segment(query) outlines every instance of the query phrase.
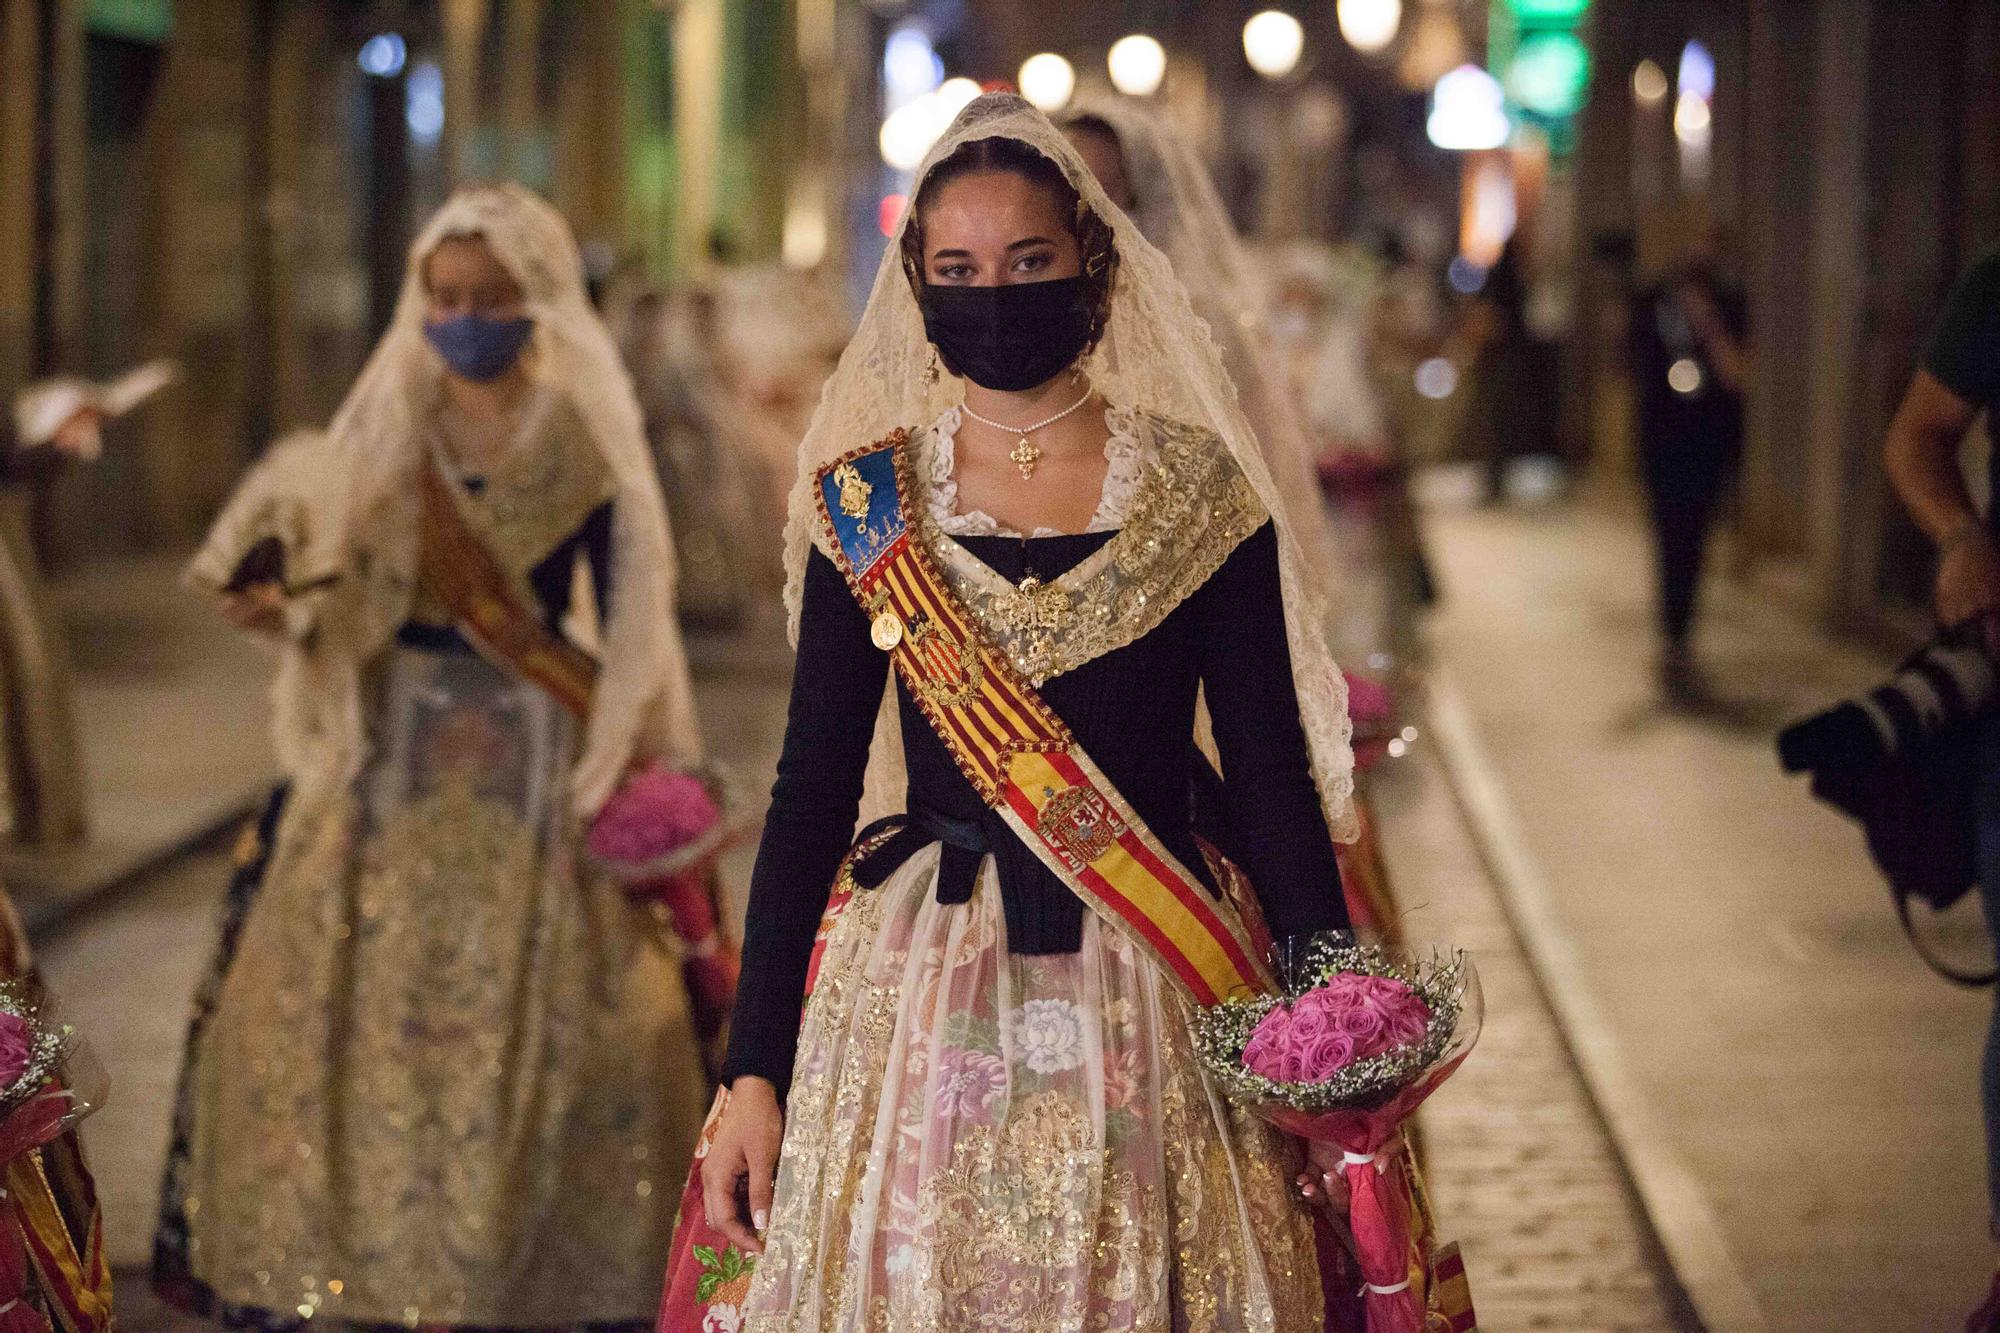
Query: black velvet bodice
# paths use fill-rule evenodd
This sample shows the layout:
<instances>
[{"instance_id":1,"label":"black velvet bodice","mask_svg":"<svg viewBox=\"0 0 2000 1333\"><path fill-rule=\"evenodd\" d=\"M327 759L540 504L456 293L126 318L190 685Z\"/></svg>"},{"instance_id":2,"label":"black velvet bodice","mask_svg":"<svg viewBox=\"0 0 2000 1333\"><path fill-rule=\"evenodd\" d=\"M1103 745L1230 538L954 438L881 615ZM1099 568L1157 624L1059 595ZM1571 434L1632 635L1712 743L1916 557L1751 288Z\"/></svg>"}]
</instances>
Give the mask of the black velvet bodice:
<instances>
[{"instance_id":1,"label":"black velvet bodice","mask_svg":"<svg viewBox=\"0 0 2000 1333\"><path fill-rule=\"evenodd\" d=\"M1275 935L1281 937L1347 925L1333 847L1311 772L1286 643L1275 531L1267 524L1240 544L1211 578L1140 639L1046 681L1038 691L1149 827L1186 867L1206 877L1190 798L1198 755L1191 741L1198 694L1204 693L1226 775L1216 828L1200 831L1228 849L1249 876ZM806 572L798 658L785 742L752 884L742 972L724 1078L755 1073L783 1087L788 1081L812 941L835 873L854 833L874 718L889 671L888 656L871 644L868 621L831 561L815 551ZM899 681L897 687L912 815L938 817L980 850L946 847L937 890L943 902L962 897L982 851L995 858L1010 953L1073 953L1080 945L1085 906L983 803ZM1036 538L959 538L964 547L1009 580L1058 577L1103 545L1110 533Z\"/></svg>"},{"instance_id":2,"label":"black velvet bodice","mask_svg":"<svg viewBox=\"0 0 2000 1333\"><path fill-rule=\"evenodd\" d=\"M564 540L529 572L528 583L549 631L557 633L569 611L574 587L575 562L580 553L589 563L599 616L608 615L611 586L611 549L614 503L602 503ZM475 651L455 627L410 620L398 630L399 643L433 652L470 652Z\"/></svg>"}]
</instances>

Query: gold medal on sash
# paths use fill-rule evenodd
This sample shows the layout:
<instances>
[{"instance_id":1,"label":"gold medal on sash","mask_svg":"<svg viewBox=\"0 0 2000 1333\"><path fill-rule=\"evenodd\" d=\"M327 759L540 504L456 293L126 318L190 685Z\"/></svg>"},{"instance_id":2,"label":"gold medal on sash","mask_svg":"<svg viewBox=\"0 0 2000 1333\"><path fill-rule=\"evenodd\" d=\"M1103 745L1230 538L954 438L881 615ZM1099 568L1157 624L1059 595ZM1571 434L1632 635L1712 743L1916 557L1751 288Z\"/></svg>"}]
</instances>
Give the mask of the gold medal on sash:
<instances>
[{"instance_id":1,"label":"gold medal on sash","mask_svg":"<svg viewBox=\"0 0 2000 1333\"><path fill-rule=\"evenodd\" d=\"M874 618L871 629L871 639L876 647L884 652L893 651L901 642L904 635L904 626L894 611L885 609Z\"/></svg>"}]
</instances>

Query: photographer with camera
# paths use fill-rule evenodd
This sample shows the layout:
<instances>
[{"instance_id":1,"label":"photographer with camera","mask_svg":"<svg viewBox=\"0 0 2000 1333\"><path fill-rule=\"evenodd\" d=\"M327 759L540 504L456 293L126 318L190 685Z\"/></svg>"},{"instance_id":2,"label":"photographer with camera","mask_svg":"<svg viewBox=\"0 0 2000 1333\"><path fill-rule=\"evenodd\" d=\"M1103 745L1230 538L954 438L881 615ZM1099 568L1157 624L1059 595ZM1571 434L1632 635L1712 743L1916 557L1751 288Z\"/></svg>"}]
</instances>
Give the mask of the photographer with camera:
<instances>
[{"instance_id":1,"label":"photographer with camera","mask_svg":"<svg viewBox=\"0 0 2000 1333\"><path fill-rule=\"evenodd\" d=\"M1885 446L1885 464L1896 493L1940 551L1934 603L1940 624L1982 644L1990 656L2000 657L2000 546L1992 506L1984 517L1976 510L1958 465L1960 446L1978 414L2000 402L2000 251L1978 260L1954 287L1927 352L1891 424ZM1971 797L1974 868L1989 925L2000 936L2000 716L1989 709L1980 720ZM1994 1235L2000 1242L2000 1011L1996 1013L1985 1049L1982 1077ZM2000 1271L1984 1304L1967 1322L1968 1333L2000 1333ZM1989 479L2000 479L2000 457L1988 460Z\"/></svg>"}]
</instances>

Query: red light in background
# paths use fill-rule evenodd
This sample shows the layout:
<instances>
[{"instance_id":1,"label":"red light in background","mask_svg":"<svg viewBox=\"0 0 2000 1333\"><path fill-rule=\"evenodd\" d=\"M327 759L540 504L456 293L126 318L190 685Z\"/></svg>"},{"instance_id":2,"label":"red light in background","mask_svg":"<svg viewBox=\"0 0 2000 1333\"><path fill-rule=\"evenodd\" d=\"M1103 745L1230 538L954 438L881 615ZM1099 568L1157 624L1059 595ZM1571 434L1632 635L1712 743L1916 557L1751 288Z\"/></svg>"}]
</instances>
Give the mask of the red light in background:
<instances>
[{"instance_id":1,"label":"red light in background","mask_svg":"<svg viewBox=\"0 0 2000 1333\"><path fill-rule=\"evenodd\" d=\"M899 193L892 193L883 197L878 207L878 226L884 238L893 236L907 204L907 197Z\"/></svg>"}]
</instances>

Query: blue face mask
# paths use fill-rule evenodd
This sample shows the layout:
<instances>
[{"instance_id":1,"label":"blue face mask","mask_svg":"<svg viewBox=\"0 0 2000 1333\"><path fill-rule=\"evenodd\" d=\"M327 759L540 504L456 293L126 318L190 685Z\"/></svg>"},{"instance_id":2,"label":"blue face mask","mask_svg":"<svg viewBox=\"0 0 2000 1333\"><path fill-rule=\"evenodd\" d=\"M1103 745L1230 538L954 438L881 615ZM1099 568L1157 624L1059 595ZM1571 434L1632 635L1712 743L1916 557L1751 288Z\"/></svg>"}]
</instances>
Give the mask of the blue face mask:
<instances>
[{"instance_id":1,"label":"blue face mask","mask_svg":"<svg viewBox=\"0 0 2000 1333\"><path fill-rule=\"evenodd\" d=\"M514 365L534 331L534 320L528 317L506 320L491 320L475 315L466 315L442 321L426 323L425 337L452 371L465 379L481 383L495 380Z\"/></svg>"}]
</instances>

